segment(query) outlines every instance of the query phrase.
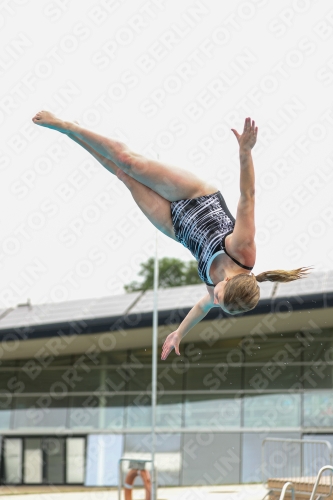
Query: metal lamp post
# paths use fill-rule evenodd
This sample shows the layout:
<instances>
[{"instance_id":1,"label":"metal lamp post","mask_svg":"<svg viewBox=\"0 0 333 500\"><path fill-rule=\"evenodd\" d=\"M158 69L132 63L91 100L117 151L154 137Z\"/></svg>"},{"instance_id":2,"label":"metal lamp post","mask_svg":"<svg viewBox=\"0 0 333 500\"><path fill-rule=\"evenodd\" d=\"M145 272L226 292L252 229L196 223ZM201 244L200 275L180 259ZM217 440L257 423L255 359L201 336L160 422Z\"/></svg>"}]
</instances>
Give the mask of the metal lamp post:
<instances>
[{"instance_id":1,"label":"metal lamp post","mask_svg":"<svg viewBox=\"0 0 333 500\"><path fill-rule=\"evenodd\" d=\"M159 270L158 265L158 232L156 229L155 244L155 251L154 274L154 295L153 318L152 347L152 399L151 403L152 411L152 444L151 453L152 467L151 490L151 500L156 500L156 493L157 489L156 480L155 455L156 439L155 427L156 425L156 403L157 381L157 355L158 333L158 274Z\"/></svg>"},{"instance_id":2,"label":"metal lamp post","mask_svg":"<svg viewBox=\"0 0 333 500\"><path fill-rule=\"evenodd\" d=\"M152 413L152 427L151 431L152 443L151 455L152 465L151 492L151 500L156 500L156 494L157 490L156 477L157 477L155 463L156 434L155 430L156 424L156 410L157 388L157 358L158 336L158 280L159 276L158 255L158 231L156 228L155 239L155 249L154 272L154 294L153 317L152 346L152 380L151 384L152 388L152 399L151 403ZM159 158L159 154L157 154L158 160Z\"/></svg>"}]
</instances>

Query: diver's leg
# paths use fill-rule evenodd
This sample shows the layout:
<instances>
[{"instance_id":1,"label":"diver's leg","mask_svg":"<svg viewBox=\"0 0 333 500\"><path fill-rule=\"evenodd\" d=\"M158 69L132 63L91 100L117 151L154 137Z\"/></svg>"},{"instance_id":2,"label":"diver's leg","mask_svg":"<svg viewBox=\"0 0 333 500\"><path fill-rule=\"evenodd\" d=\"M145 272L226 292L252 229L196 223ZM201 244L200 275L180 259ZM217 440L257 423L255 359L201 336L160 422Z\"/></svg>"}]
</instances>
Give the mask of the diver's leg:
<instances>
[{"instance_id":1,"label":"diver's leg","mask_svg":"<svg viewBox=\"0 0 333 500\"><path fill-rule=\"evenodd\" d=\"M34 123L57 130L65 134L77 137L82 140L91 147L98 153L110 160L128 175L151 189L161 196L169 201L175 201L181 199L186 199L211 194L219 190L216 187L208 184L190 172L179 168L169 164L147 158L130 150L124 143L95 133L88 130L73 122L66 122L59 119L51 113L44 111L40 111L33 119Z\"/></svg>"}]
</instances>

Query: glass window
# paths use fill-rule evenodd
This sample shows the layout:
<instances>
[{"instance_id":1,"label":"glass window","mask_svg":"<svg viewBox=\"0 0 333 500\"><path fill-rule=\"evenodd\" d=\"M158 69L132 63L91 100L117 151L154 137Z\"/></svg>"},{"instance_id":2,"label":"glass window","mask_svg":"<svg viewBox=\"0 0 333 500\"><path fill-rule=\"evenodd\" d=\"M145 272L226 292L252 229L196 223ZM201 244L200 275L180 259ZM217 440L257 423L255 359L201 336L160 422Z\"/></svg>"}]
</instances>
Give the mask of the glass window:
<instances>
[{"instance_id":1,"label":"glass window","mask_svg":"<svg viewBox=\"0 0 333 500\"><path fill-rule=\"evenodd\" d=\"M292 336L284 336L281 333L280 339L275 341L271 341L271 336L267 339L263 340L259 339L254 339L251 337L243 339L242 345L245 353L245 362L250 363L266 362L277 363L282 366L285 364L287 365L293 362L300 362L302 353L304 351L304 347L300 341L295 337L296 333Z\"/></svg>"},{"instance_id":2,"label":"glass window","mask_svg":"<svg viewBox=\"0 0 333 500\"><path fill-rule=\"evenodd\" d=\"M164 395L157 398L156 417L156 426L160 427L164 427L177 428L182 426L182 397L178 395Z\"/></svg>"},{"instance_id":3,"label":"glass window","mask_svg":"<svg viewBox=\"0 0 333 500\"><path fill-rule=\"evenodd\" d=\"M139 368L127 368L128 380L128 391L151 391L151 378L152 374L151 372L151 368Z\"/></svg>"},{"instance_id":4,"label":"glass window","mask_svg":"<svg viewBox=\"0 0 333 500\"><path fill-rule=\"evenodd\" d=\"M18 389L18 379L16 374L16 370L0 370L0 391L5 391L12 392Z\"/></svg>"},{"instance_id":5,"label":"glass window","mask_svg":"<svg viewBox=\"0 0 333 500\"><path fill-rule=\"evenodd\" d=\"M98 416L99 398L95 398L94 401L88 409L86 408L88 405L88 400L90 403L90 398L84 396L80 397L72 396L70 399L70 403L68 411L69 428L82 428L86 427L90 428L94 428L98 427Z\"/></svg>"},{"instance_id":6,"label":"glass window","mask_svg":"<svg viewBox=\"0 0 333 500\"><path fill-rule=\"evenodd\" d=\"M16 360L2 360L1 362L1 366L2 368L13 367L19 366L19 364L20 362Z\"/></svg>"},{"instance_id":7,"label":"glass window","mask_svg":"<svg viewBox=\"0 0 333 500\"><path fill-rule=\"evenodd\" d=\"M22 482L22 450L23 446L22 439L18 438L6 438L4 441L4 482L8 484L18 484Z\"/></svg>"},{"instance_id":8,"label":"glass window","mask_svg":"<svg viewBox=\"0 0 333 500\"><path fill-rule=\"evenodd\" d=\"M149 348L145 348L133 350L130 351L129 356L125 361L132 364L146 364L150 365L152 362L152 349L150 346Z\"/></svg>"},{"instance_id":9,"label":"glass window","mask_svg":"<svg viewBox=\"0 0 333 500\"><path fill-rule=\"evenodd\" d=\"M37 373L31 367L30 371L21 372L19 383L24 384L24 393L49 392L74 392L109 391L122 391L126 390L126 383L130 377L126 370L119 367L116 369L110 369L96 368L92 366L86 366L85 369L72 367L64 369L44 369Z\"/></svg>"},{"instance_id":10,"label":"glass window","mask_svg":"<svg viewBox=\"0 0 333 500\"><path fill-rule=\"evenodd\" d=\"M319 390L317 391L309 391L304 393L304 401L303 405L304 409L304 419L303 423L304 427L333 427L333 394L331 390L327 391Z\"/></svg>"},{"instance_id":11,"label":"glass window","mask_svg":"<svg viewBox=\"0 0 333 500\"><path fill-rule=\"evenodd\" d=\"M291 340L291 341L296 340L299 334L299 332L292 332L288 331L290 332L285 332L269 333L268 338L269 342L272 338L274 341L277 340L283 342Z\"/></svg>"},{"instance_id":12,"label":"glass window","mask_svg":"<svg viewBox=\"0 0 333 500\"><path fill-rule=\"evenodd\" d=\"M43 442L43 446L45 457L45 464L46 482L49 484L64 484L64 471L65 473L64 464L64 438L52 437L48 438L44 438Z\"/></svg>"},{"instance_id":13,"label":"glass window","mask_svg":"<svg viewBox=\"0 0 333 500\"><path fill-rule=\"evenodd\" d=\"M52 361L49 366L72 366L75 358L75 356L71 355L67 356L56 356Z\"/></svg>"},{"instance_id":14,"label":"glass window","mask_svg":"<svg viewBox=\"0 0 333 500\"><path fill-rule=\"evenodd\" d=\"M303 366L303 373L302 377L304 389L321 389L332 388L333 369L332 365L328 365L321 360L317 360L312 362L312 366Z\"/></svg>"},{"instance_id":15,"label":"glass window","mask_svg":"<svg viewBox=\"0 0 333 500\"><path fill-rule=\"evenodd\" d=\"M259 395L246 395L244 398L244 427L252 427L258 428L263 427L267 428L276 427L296 427L300 426L300 394L263 394Z\"/></svg>"},{"instance_id":16,"label":"glass window","mask_svg":"<svg viewBox=\"0 0 333 500\"><path fill-rule=\"evenodd\" d=\"M124 396L118 396L106 396L106 408L104 420L104 424L105 428L109 429L116 428L124 428Z\"/></svg>"},{"instance_id":17,"label":"glass window","mask_svg":"<svg viewBox=\"0 0 333 500\"><path fill-rule=\"evenodd\" d=\"M130 428L151 427L151 397L144 392L139 393L141 394L135 395L131 395L127 396L127 401L128 401L125 412L126 412L126 427Z\"/></svg>"},{"instance_id":18,"label":"glass window","mask_svg":"<svg viewBox=\"0 0 333 500\"><path fill-rule=\"evenodd\" d=\"M240 339L224 339L222 340L214 341L212 346L204 342L201 342L193 344L187 344L184 348L184 353L188 361L195 366L205 363L206 364L216 365L221 362L231 364L241 364L244 360L244 354L241 348L241 343Z\"/></svg>"},{"instance_id":19,"label":"glass window","mask_svg":"<svg viewBox=\"0 0 333 500\"><path fill-rule=\"evenodd\" d=\"M123 363L127 363L128 359L128 352L127 350L121 351L115 351L113 350L108 352L104 352L100 354L101 358L101 362L103 363L105 362L110 365L114 365L118 366Z\"/></svg>"},{"instance_id":20,"label":"glass window","mask_svg":"<svg viewBox=\"0 0 333 500\"><path fill-rule=\"evenodd\" d=\"M66 480L67 484L83 484L84 480L85 462L85 437L73 437L71 438L67 438L66 443Z\"/></svg>"},{"instance_id":21,"label":"glass window","mask_svg":"<svg viewBox=\"0 0 333 500\"><path fill-rule=\"evenodd\" d=\"M72 355L68 356L55 356L51 353L50 353L45 350L47 356L34 359L32 363L28 361L32 360L23 359L16 362L18 367L26 367L29 371L29 368L35 371L44 366L44 370L48 366L73 366L73 360L76 358Z\"/></svg>"},{"instance_id":22,"label":"glass window","mask_svg":"<svg viewBox=\"0 0 333 500\"><path fill-rule=\"evenodd\" d=\"M105 378L102 383L100 387L104 387L104 390L110 392L114 391L117 392L124 391L128 390L128 382L130 378L130 373L127 369L120 367L115 368L117 369L105 369Z\"/></svg>"},{"instance_id":23,"label":"glass window","mask_svg":"<svg viewBox=\"0 0 333 500\"><path fill-rule=\"evenodd\" d=\"M173 365L167 364L165 365L159 365L157 373L157 390L164 392L165 391L183 390L183 369ZM127 389L130 391L141 391L150 392L152 384L152 372L151 367L145 367L143 368L127 368L128 380L128 384Z\"/></svg>"},{"instance_id":24,"label":"glass window","mask_svg":"<svg viewBox=\"0 0 333 500\"><path fill-rule=\"evenodd\" d=\"M202 368L195 366L191 366L191 368L187 374L186 379L186 390L205 390L209 391L214 390L228 390L233 391L241 388L241 367L230 367L226 362L219 362L215 366Z\"/></svg>"},{"instance_id":25,"label":"glass window","mask_svg":"<svg viewBox=\"0 0 333 500\"><path fill-rule=\"evenodd\" d=\"M71 390L74 392L83 392L96 391L103 390L103 377L101 369L95 369L90 367L89 371L78 369L80 370L75 370L75 377L73 383L71 383Z\"/></svg>"},{"instance_id":26,"label":"glass window","mask_svg":"<svg viewBox=\"0 0 333 500\"><path fill-rule=\"evenodd\" d=\"M304 362L308 362L321 360L322 362L327 363L327 362L332 364L333 358L333 347L331 341L323 340L316 340L311 341L310 339L308 342L308 346L304 351L303 358Z\"/></svg>"},{"instance_id":27,"label":"glass window","mask_svg":"<svg viewBox=\"0 0 333 500\"><path fill-rule=\"evenodd\" d=\"M314 327L314 329L308 329L301 334L300 332L295 333L295 337L297 334L297 336L302 335L303 339L304 345L306 348L306 350L308 350L314 342L331 341L333 330L331 329L318 328Z\"/></svg>"},{"instance_id":28,"label":"glass window","mask_svg":"<svg viewBox=\"0 0 333 500\"><path fill-rule=\"evenodd\" d=\"M91 352L93 353L79 353L73 356L72 363L71 361L70 366L74 366L80 369L85 368L89 365L89 368L97 367L97 368L102 365L106 365L107 363L107 358L104 353L98 353L94 351Z\"/></svg>"},{"instance_id":29,"label":"glass window","mask_svg":"<svg viewBox=\"0 0 333 500\"><path fill-rule=\"evenodd\" d=\"M7 393L7 395L1 395L0 398L0 429L7 430L5 429L10 429L11 425L12 407L12 395Z\"/></svg>"},{"instance_id":30,"label":"glass window","mask_svg":"<svg viewBox=\"0 0 333 500\"><path fill-rule=\"evenodd\" d=\"M77 380L72 390L74 392L94 392L105 391L109 392L116 391L126 391L126 375L119 369L92 368L88 371L84 370L77 370L76 374Z\"/></svg>"},{"instance_id":31,"label":"glass window","mask_svg":"<svg viewBox=\"0 0 333 500\"><path fill-rule=\"evenodd\" d=\"M28 360L25 370L21 369L19 373L19 382L24 385L24 393L55 392L67 392L75 389L76 382L75 377L69 373L73 370L70 366L68 369L57 369L53 370L49 369L41 369L41 367L36 368L36 363L34 360L30 367Z\"/></svg>"},{"instance_id":32,"label":"glass window","mask_svg":"<svg viewBox=\"0 0 333 500\"><path fill-rule=\"evenodd\" d=\"M186 397L185 408L185 427L204 427L211 428L240 427L241 423L241 400L237 398L223 394L224 395L189 395Z\"/></svg>"},{"instance_id":33,"label":"glass window","mask_svg":"<svg viewBox=\"0 0 333 500\"><path fill-rule=\"evenodd\" d=\"M167 391L179 391L183 390L184 370L179 368L177 364L168 364L164 365L164 363L158 366L157 375L157 390L162 392Z\"/></svg>"},{"instance_id":34,"label":"glass window","mask_svg":"<svg viewBox=\"0 0 333 500\"><path fill-rule=\"evenodd\" d=\"M253 389L261 391L263 390L278 389L292 389L293 386L299 388L301 373L301 365L292 365L292 366L284 364L278 365L268 362L267 365L255 367L248 366L244 367L245 372L244 381L245 379L244 389Z\"/></svg>"},{"instance_id":35,"label":"glass window","mask_svg":"<svg viewBox=\"0 0 333 500\"><path fill-rule=\"evenodd\" d=\"M23 482L26 484L35 484L33 483L41 484L43 481L43 461L41 439L39 438L24 438L24 461Z\"/></svg>"},{"instance_id":36,"label":"glass window","mask_svg":"<svg viewBox=\"0 0 333 500\"><path fill-rule=\"evenodd\" d=\"M98 396L90 395L88 396L73 396L71 399L69 411L69 428L113 429L112 428L118 429L123 427L124 405L124 396Z\"/></svg>"},{"instance_id":37,"label":"glass window","mask_svg":"<svg viewBox=\"0 0 333 500\"><path fill-rule=\"evenodd\" d=\"M55 427L54 428L66 427L66 422L68 401L67 397L60 399L52 398L50 394L33 397L14 397L14 409L13 428L15 429L36 428L34 427L43 428Z\"/></svg>"},{"instance_id":38,"label":"glass window","mask_svg":"<svg viewBox=\"0 0 333 500\"><path fill-rule=\"evenodd\" d=\"M157 397L156 414L156 426L161 427L168 427L172 428L177 427L181 427L182 423L182 407L181 396L177 395L165 395ZM126 427L147 427L151 426L151 416L152 412L151 405L151 397L144 393L142 393L135 396L128 396L128 405L126 409L127 420Z\"/></svg>"}]
</instances>

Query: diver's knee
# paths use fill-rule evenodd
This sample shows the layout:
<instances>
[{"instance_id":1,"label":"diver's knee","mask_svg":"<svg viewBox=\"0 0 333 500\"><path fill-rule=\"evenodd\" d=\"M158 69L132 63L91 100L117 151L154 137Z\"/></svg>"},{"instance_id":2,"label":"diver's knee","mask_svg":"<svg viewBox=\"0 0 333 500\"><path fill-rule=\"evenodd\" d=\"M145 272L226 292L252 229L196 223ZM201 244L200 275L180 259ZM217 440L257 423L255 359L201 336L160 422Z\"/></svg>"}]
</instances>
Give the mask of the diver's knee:
<instances>
[{"instance_id":1,"label":"diver's knee","mask_svg":"<svg viewBox=\"0 0 333 500\"><path fill-rule=\"evenodd\" d=\"M126 173L121 169L119 167L117 171L116 170L116 175L120 181L122 181L129 189L130 187L130 186L132 178Z\"/></svg>"}]
</instances>

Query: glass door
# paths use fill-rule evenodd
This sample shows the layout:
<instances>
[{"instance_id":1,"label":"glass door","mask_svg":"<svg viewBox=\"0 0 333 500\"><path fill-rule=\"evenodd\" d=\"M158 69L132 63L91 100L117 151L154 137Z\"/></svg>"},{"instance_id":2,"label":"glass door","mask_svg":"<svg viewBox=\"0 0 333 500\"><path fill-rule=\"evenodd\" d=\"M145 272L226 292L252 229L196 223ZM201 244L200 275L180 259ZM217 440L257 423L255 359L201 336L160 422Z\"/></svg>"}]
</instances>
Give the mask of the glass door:
<instances>
[{"instance_id":1,"label":"glass door","mask_svg":"<svg viewBox=\"0 0 333 500\"><path fill-rule=\"evenodd\" d=\"M42 484L43 480L43 463L42 442L42 438L24 438L23 465L23 484Z\"/></svg>"},{"instance_id":2,"label":"glass door","mask_svg":"<svg viewBox=\"0 0 333 500\"><path fill-rule=\"evenodd\" d=\"M84 484L85 462L85 437L72 437L66 439L66 484Z\"/></svg>"},{"instance_id":3,"label":"glass door","mask_svg":"<svg viewBox=\"0 0 333 500\"><path fill-rule=\"evenodd\" d=\"M4 462L3 473L3 479L5 484L18 484L22 483L22 456L23 442L22 438L6 438L3 442L3 458Z\"/></svg>"},{"instance_id":4,"label":"glass door","mask_svg":"<svg viewBox=\"0 0 333 500\"><path fill-rule=\"evenodd\" d=\"M51 437L43 439L44 463L44 468L45 484L65 484L65 437Z\"/></svg>"},{"instance_id":5,"label":"glass door","mask_svg":"<svg viewBox=\"0 0 333 500\"><path fill-rule=\"evenodd\" d=\"M31 436L29 437L2 437L2 453L1 476L3 484L52 484L56 485L65 484L83 484L85 477L85 460L86 436L65 437L51 436L40 437Z\"/></svg>"}]
</instances>

